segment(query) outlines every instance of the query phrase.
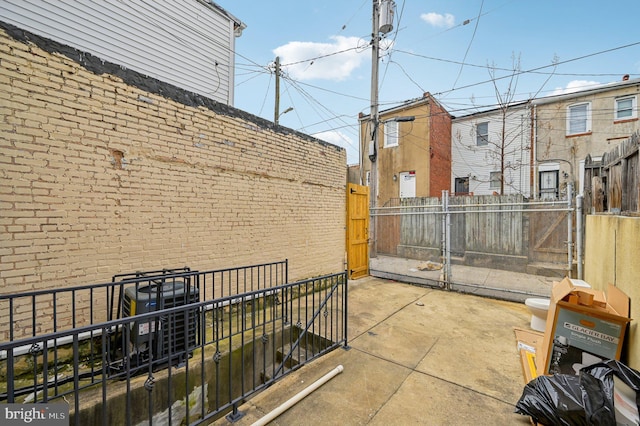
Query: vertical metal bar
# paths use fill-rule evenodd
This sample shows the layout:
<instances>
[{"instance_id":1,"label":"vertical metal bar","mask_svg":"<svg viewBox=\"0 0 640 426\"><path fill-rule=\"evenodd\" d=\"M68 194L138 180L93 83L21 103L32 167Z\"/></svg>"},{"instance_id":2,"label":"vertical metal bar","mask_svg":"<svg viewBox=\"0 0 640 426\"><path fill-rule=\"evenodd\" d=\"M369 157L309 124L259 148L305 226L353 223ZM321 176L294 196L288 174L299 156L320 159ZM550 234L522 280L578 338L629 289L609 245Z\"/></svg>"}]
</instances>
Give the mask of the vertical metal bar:
<instances>
[{"instance_id":1,"label":"vertical metal bar","mask_svg":"<svg viewBox=\"0 0 640 426\"><path fill-rule=\"evenodd\" d=\"M102 351L102 379L101 383L102 387L102 408L101 412L102 416L102 426L108 426L107 405L107 390L108 368L108 362L107 351ZM109 327L103 327L101 336L102 346L103 348L107 347L108 341L111 339L107 339Z\"/></svg>"},{"instance_id":2,"label":"vertical metal bar","mask_svg":"<svg viewBox=\"0 0 640 426\"><path fill-rule=\"evenodd\" d=\"M167 378L167 389L168 415L169 425L171 425L172 414L173 410L171 397L172 398L173 393L172 389L173 381L173 375L171 374L171 370L173 363L173 359L175 355L180 356L178 348L178 355L174 353L174 349L177 338L174 327L177 327L177 317L180 313L171 313L166 324L170 324L166 337L168 341L166 345L167 349L167 353L161 355L167 357L167 367L168 371ZM186 424L189 424L189 416L188 418L189 408L188 396L189 392L187 379L185 388L186 408ZM188 327L185 322L183 332L188 333ZM163 330L157 330L158 333L164 333L164 327ZM164 341L161 347L166 346ZM185 345L187 337L185 333ZM189 374L186 370L184 374ZM174 292L175 290L175 281L174 283ZM187 289L185 289L185 294L187 293Z\"/></svg>"},{"instance_id":3,"label":"vertical metal bar","mask_svg":"<svg viewBox=\"0 0 640 426\"><path fill-rule=\"evenodd\" d=\"M14 365L14 349L13 347L7 350L7 402L10 403L15 403L15 389L14 376L15 372ZM14 300L10 298L11 302Z\"/></svg>"},{"instance_id":4,"label":"vertical metal bar","mask_svg":"<svg viewBox=\"0 0 640 426\"><path fill-rule=\"evenodd\" d=\"M76 292L74 289L72 292L72 327L75 328L76 328Z\"/></svg>"},{"instance_id":5,"label":"vertical metal bar","mask_svg":"<svg viewBox=\"0 0 640 426\"><path fill-rule=\"evenodd\" d=\"M73 334L73 361L74 381L73 379L74 387L74 402L75 424L79 426L80 424L80 418L81 416L79 403L80 399L79 394L80 389L79 388L79 343L78 334ZM75 296L75 291L73 293ZM75 329L75 323L74 326Z\"/></svg>"},{"instance_id":6,"label":"vertical metal bar","mask_svg":"<svg viewBox=\"0 0 640 426\"><path fill-rule=\"evenodd\" d=\"M347 331L348 321L348 279L346 271L343 274L342 286L342 290L344 302L344 307L342 315L342 318L344 326L343 337L345 342L344 344L345 348L348 347L348 335Z\"/></svg>"},{"instance_id":7,"label":"vertical metal bar","mask_svg":"<svg viewBox=\"0 0 640 426\"><path fill-rule=\"evenodd\" d=\"M200 307L197 313L199 320L197 324L199 330L200 336L199 343L195 346L198 347L199 345L201 363L200 367L200 383L202 387L202 392L200 392L200 416L203 420L206 414L205 411L205 388L206 378L205 373L206 367L205 360L205 356L206 316L206 310L204 305L200 305Z\"/></svg>"},{"instance_id":8,"label":"vertical metal bar","mask_svg":"<svg viewBox=\"0 0 640 426\"><path fill-rule=\"evenodd\" d=\"M14 340L14 328L15 324L14 315L14 298L10 296L9 303L9 338L12 343ZM54 324L55 322L55 307L54 309ZM13 371L11 368L9 371Z\"/></svg>"},{"instance_id":9,"label":"vertical metal bar","mask_svg":"<svg viewBox=\"0 0 640 426\"><path fill-rule=\"evenodd\" d=\"M584 249L583 245L584 239L584 226L583 195L579 194L576 198L576 231L577 247L576 251L577 257L577 278L581 280L583 279L583 253Z\"/></svg>"},{"instance_id":10,"label":"vertical metal bar","mask_svg":"<svg viewBox=\"0 0 640 426\"><path fill-rule=\"evenodd\" d=\"M57 332L57 296L57 292L52 293L53 317L53 332ZM56 347L57 349L57 344Z\"/></svg>"},{"instance_id":11,"label":"vertical metal bar","mask_svg":"<svg viewBox=\"0 0 640 426\"><path fill-rule=\"evenodd\" d=\"M57 292L54 292L52 296L53 298L53 332L57 332ZM58 370L58 346L56 341L53 348L54 366L54 373L57 378ZM54 380L54 394L57 395L58 393L58 380Z\"/></svg>"},{"instance_id":12,"label":"vertical metal bar","mask_svg":"<svg viewBox=\"0 0 640 426\"><path fill-rule=\"evenodd\" d=\"M451 215L449 205L450 202L449 197L449 191L445 191L446 203L446 257L447 279L447 289L450 290L452 283L451 256Z\"/></svg>"},{"instance_id":13,"label":"vertical metal bar","mask_svg":"<svg viewBox=\"0 0 640 426\"><path fill-rule=\"evenodd\" d=\"M232 329L233 331L232 325L233 327L232 318L232 301L233 300L229 299L229 324L228 339L229 355L228 357L229 361L228 384L229 391L228 400L233 402L233 367L232 363L233 357L232 355L233 351L233 334ZM234 413L236 410L234 404Z\"/></svg>"},{"instance_id":14,"label":"vertical metal bar","mask_svg":"<svg viewBox=\"0 0 640 426\"><path fill-rule=\"evenodd\" d=\"M92 362L90 362L91 383L94 383L95 377L94 372L95 374L95 362L93 362L95 354L94 347L94 332L93 328L90 332L90 343L89 341L90 349L90 357ZM94 316L94 307L93 288L89 288L90 306L90 324L93 325L94 321L93 314Z\"/></svg>"},{"instance_id":15,"label":"vertical metal bar","mask_svg":"<svg viewBox=\"0 0 640 426\"><path fill-rule=\"evenodd\" d=\"M189 401L190 395L190 382L189 377L190 373L189 352L189 339L190 321L191 319L189 314L190 310L184 306L181 310L184 316L184 333L179 333L174 330L173 339L183 338L184 342L182 347L178 347L178 357L184 357L185 369L185 396L186 402L185 406L186 416L186 424L190 424L190 418L189 414L191 405ZM169 395L174 395L172 388L172 383L169 379ZM186 298L188 295L188 288L185 294ZM171 397L169 396L169 403L171 404ZM169 365L169 371L171 368L171 362ZM188 301L185 304L186 307L188 305ZM173 376L170 373L169 376Z\"/></svg>"},{"instance_id":16,"label":"vertical metal bar","mask_svg":"<svg viewBox=\"0 0 640 426\"><path fill-rule=\"evenodd\" d=\"M251 299L251 323L252 341L255 347L256 337L256 294L252 292ZM254 349L252 352L252 380L253 388L256 389L256 354L257 350ZM251 275L253 276L253 272Z\"/></svg>"},{"instance_id":17,"label":"vertical metal bar","mask_svg":"<svg viewBox=\"0 0 640 426\"><path fill-rule=\"evenodd\" d=\"M32 336L36 337L36 310L37 312L36 305L36 296L32 294L32 302L31 306L32 316Z\"/></svg>"},{"instance_id":18,"label":"vertical metal bar","mask_svg":"<svg viewBox=\"0 0 640 426\"><path fill-rule=\"evenodd\" d=\"M442 190L441 195L441 202L442 210L443 214L441 220L441 254L443 266L441 277L444 286L447 281L446 256L446 199L445 190ZM425 228L425 232L428 230Z\"/></svg>"},{"instance_id":19,"label":"vertical metal bar","mask_svg":"<svg viewBox=\"0 0 640 426\"><path fill-rule=\"evenodd\" d=\"M127 426L131 426L131 411L132 407L131 392L131 354L129 342L131 341L131 331L130 324L126 324L122 326L123 334L123 345L124 357L123 364L125 368L126 394L125 398L126 402L125 407L125 421ZM130 312L130 315L135 315L135 312ZM135 321L132 326L136 326ZM136 285L136 293L137 291L137 283Z\"/></svg>"},{"instance_id":20,"label":"vertical metal bar","mask_svg":"<svg viewBox=\"0 0 640 426\"><path fill-rule=\"evenodd\" d=\"M153 400L152 396L153 388L153 364L155 363L156 353L155 347L158 347L158 342L155 341L153 328L155 324L155 333L161 333L159 326L160 322L157 312L149 321L148 325L149 329L147 374L147 378L144 386L147 391L148 399L147 410L148 422L149 426L153 424ZM156 291L156 310L163 308L159 303L160 295L160 291Z\"/></svg>"},{"instance_id":21,"label":"vertical metal bar","mask_svg":"<svg viewBox=\"0 0 640 426\"><path fill-rule=\"evenodd\" d=\"M241 334L241 355L240 359L244 361L241 362L241 395L244 396L245 394L245 361L244 363L245 355L245 340L246 318L246 301L245 296L242 296L241 302L241 312L238 313L242 315L241 327L242 325Z\"/></svg>"},{"instance_id":22,"label":"vertical metal bar","mask_svg":"<svg viewBox=\"0 0 640 426\"><path fill-rule=\"evenodd\" d=\"M42 402L48 402L48 343L47 339L43 339L43 351L42 374L42 380L43 386L42 393L43 397L42 398ZM57 346L57 339L54 338L54 346ZM57 382L57 376L53 379ZM37 401L37 397L34 398L34 402ZM34 394L37 395L37 390Z\"/></svg>"},{"instance_id":23,"label":"vertical metal bar","mask_svg":"<svg viewBox=\"0 0 640 426\"><path fill-rule=\"evenodd\" d=\"M567 216L567 225L568 229L567 234L568 265L568 276L572 278L573 260L573 208L572 204L573 198L573 186L572 182L568 182L567 187L567 207L568 211Z\"/></svg>"},{"instance_id":24,"label":"vertical metal bar","mask_svg":"<svg viewBox=\"0 0 640 426\"><path fill-rule=\"evenodd\" d=\"M215 409L217 410L220 406L220 369L219 360L220 362L219 353L220 348L219 323L219 309L218 303L213 302L212 307L212 324L213 330L212 337L215 342L215 346L216 350L214 356L214 360L216 372L215 377Z\"/></svg>"}]
</instances>

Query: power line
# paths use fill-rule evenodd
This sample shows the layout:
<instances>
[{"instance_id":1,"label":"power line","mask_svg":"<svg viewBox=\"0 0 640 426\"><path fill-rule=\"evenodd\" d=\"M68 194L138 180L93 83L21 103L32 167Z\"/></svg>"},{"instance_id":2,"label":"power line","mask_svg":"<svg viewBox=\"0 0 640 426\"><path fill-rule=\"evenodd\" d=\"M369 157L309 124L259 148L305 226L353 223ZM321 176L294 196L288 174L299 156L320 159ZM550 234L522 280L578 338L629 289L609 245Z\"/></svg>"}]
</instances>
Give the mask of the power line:
<instances>
[{"instance_id":1,"label":"power line","mask_svg":"<svg viewBox=\"0 0 640 426\"><path fill-rule=\"evenodd\" d=\"M538 67L523 71L516 72L517 75L532 73L539 70L584 59L606 53L638 45L640 45L640 41L625 45L600 51L593 53L570 59L563 61L559 61L555 63L548 65ZM501 80L507 78L511 78L511 75L501 77L497 77L493 79L487 80L480 82L471 84L442 92L437 93L434 95L439 95L452 92L454 91L477 86L489 83L493 81Z\"/></svg>"},{"instance_id":2,"label":"power line","mask_svg":"<svg viewBox=\"0 0 640 426\"><path fill-rule=\"evenodd\" d=\"M482 11L484 3L484 0L482 0L479 11L477 19L476 19L474 28L470 42L469 42L462 61L463 64L466 60L468 54L476 34L479 22L482 15ZM454 89L461 75L464 66L465 65L461 65L457 76L452 87Z\"/></svg>"}]
</instances>

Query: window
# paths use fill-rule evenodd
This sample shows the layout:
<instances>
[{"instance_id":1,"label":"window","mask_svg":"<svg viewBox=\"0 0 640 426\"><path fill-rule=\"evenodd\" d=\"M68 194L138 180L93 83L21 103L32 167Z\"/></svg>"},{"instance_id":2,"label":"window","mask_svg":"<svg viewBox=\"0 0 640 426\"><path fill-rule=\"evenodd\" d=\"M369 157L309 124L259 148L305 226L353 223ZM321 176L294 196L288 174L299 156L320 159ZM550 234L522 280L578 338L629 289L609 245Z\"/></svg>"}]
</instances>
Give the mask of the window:
<instances>
[{"instance_id":1,"label":"window","mask_svg":"<svg viewBox=\"0 0 640 426\"><path fill-rule=\"evenodd\" d=\"M384 146L385 148L389 147L398 146L399 127L399 123L396 121L388 121L384 123Z\"/></svg>"},{"instance_id":2,"label":"window","mask_svg":"<svg viewBox=\"0 0 640 426\"><path fill-rule=\"evenodd\" d=\"M591 131L591 114L590 103L582 103L568 106L567 123L567 135L572 135L576 134L587 133Z\"/></svg>"},{"instance_id":3,"label":"window","mask_svg":"<svg viewBox=\"0 0 640 426\"><path fill-rule=\"evenodd\" d=\"M484 122L482 123L478 123L476 126L476 130L477 146L483 146L488 144L488 122Z\"/></svg>"},{"instance_id":4,"label":"window","mask_svg":"<svg viewBox=\"0 0 640 426\"><path fill-rule=\"evenodd\" d=\"M455 194L458 195L468 194L469 192L469 179L468 177L465 177L461 178L455 178Z\"/></svg>"},{"instance_id":5,"label":"window","mask_svg":"<svg viewBox=\"0 0 640 426\"><path fill-rule=\"evenodd\" d=\"M635 96L626 97L615 99L615 120L620 120L631 119L636 118L636 113L637 109Z\"/></svg>"},{"instance_id":6,"label":"window","mask_svg":"<svg viewBox=\"0 0 640 426\"><path fill-rule=\"evenodd\" d=\"M500 189L501 178L501 174L498 170L497 172L490 172L490 186L489 184L490 189Z\"/></svg>"},{"instance_id":7,"label":"window","mask_svg":"<svg viewBox=\"0 0 640 426\"><path fill-rule=\"evenodd\" d=\"M540 185L540 198L543 200L554 200L558 199L558 182L559 170L550 170L548 171L539 171Z\"/></svg>"}]
</instances>

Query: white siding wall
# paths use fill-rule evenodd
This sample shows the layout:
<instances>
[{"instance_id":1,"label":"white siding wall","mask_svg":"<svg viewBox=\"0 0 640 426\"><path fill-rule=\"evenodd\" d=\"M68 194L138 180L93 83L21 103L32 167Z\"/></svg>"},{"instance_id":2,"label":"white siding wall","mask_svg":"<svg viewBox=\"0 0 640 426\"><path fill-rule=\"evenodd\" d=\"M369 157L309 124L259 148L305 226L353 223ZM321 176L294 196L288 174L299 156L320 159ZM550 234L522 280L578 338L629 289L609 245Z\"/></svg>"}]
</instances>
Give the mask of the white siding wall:
<instances>
[{"instance_id":1,"label":"white siding wall","mask_svg":"<svg viewBox=\"0 0 640 426\"><path fill-rule=\"evenodd\" d=\"M455 178L460 177L469 177L469 191L476 195L491 195L494 191L499 192L499 188L490 188L490 172L500 172L500 149L502 129L502 113L498 111L492 111L485 114L476 114L457 118L452 121L452 174L451 187L455 191ZM506 117L505 146L505 177L504 194L523 194L526 198L530 196L530 142L531 134L529 109L520 107L509 110ZM476 139L476 124L488 121L488 134L489 144L482 146L477 146Z\"/></svg>"},{"instance_id":2,"label":"white siding wall","mask_svg":"<svg viewBox=\"0 0 640 426\"><path fill-rule=\"evenodd\" d=\"M48 0L0 0L0 19L30 32L53 40L146 75L229 105L233 104L234 47L235 43L233 21L217 10L194 0L155 1L151 0L86 0L70 1Z\"/></svg>"}]
</instances>

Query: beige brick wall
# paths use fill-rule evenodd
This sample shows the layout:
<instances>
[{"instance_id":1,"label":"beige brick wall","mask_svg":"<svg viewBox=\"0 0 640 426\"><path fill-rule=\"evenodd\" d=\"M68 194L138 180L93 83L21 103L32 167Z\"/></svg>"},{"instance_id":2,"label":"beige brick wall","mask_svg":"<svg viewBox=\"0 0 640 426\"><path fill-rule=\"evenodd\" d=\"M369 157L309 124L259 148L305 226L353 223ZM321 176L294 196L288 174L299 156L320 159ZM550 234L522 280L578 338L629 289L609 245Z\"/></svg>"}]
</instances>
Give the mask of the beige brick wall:
<instances>
[{"instance_id":1,"label":"beige brick wall","mask_svg":"<svg viewBox=\"0 0 640 426\"><path fill-rule=\"evenodd\" d=\"M289 277L293 280L344 270L346 153L343 149L287 129L275 129L266 121L226 106L215 109L189 106L139 88L112 74L91 72L78 62L10 36L0 28L0 209L0 292L9 293L110 281L112 274L139 270L188 266L202 270L289 259Z\"/></svg>"}]
</instances>

